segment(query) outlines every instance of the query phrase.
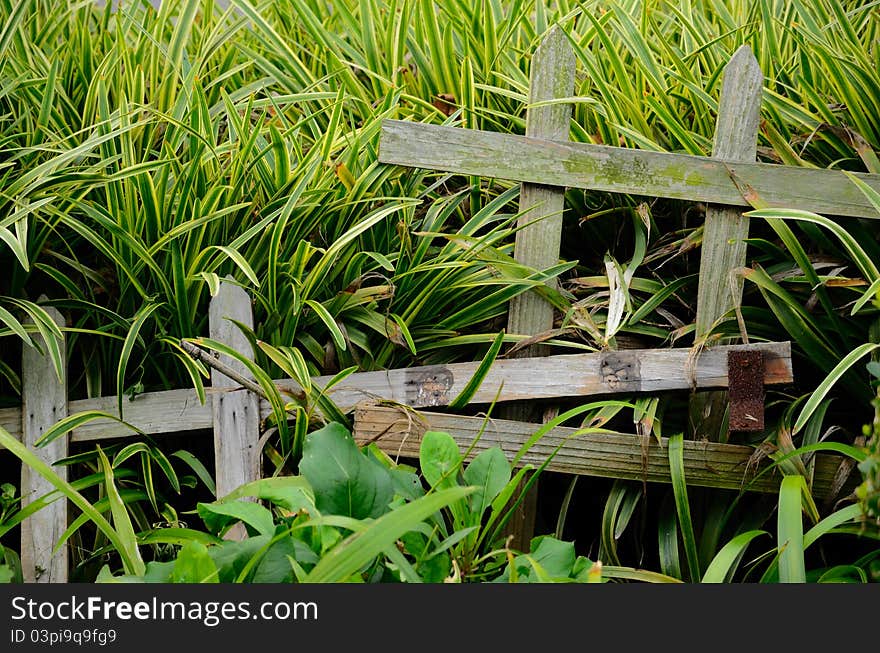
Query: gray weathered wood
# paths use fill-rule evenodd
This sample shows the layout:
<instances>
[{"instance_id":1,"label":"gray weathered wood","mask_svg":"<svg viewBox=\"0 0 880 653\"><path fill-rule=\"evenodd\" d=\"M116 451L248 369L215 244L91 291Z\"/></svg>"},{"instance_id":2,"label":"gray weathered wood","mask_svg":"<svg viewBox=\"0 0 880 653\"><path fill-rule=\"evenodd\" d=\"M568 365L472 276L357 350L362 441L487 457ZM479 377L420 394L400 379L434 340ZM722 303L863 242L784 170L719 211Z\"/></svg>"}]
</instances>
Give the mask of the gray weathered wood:
<instances>
[{"instance_id":1,"label":"gray weathered wood","mask_svg":"<svg viewBox=\"0 0 880 653\"><path fill-rule=\"evenodd\" d=\"M260 400L248 390L241 389L212 395L212 410L214 435L216 491L218 497L222 497L241 485L260 478L259 422ZM253 329L253 317L250 297L241 287L226 279L221 284L218 294L212 298L209 308L209 330L211 338L222 342L249 359L253 360L253 352L249 342L235 322ZM211 375L212 389L238 387L234 381L212 369ZM239 361L221 354L220 360L245 377L252 378L246 367ZM228 532L227 537L241 539L245 534L243 528Z\"/></svg>"},{"instance_id":2,"label":"gray weathered wood","mask_svg":"<svg viewBox=\"0 0 880 653\"><path fill-rule=\"evenodd\" d=\"M743 345L730 345L704 350L695 358L693 350L685 348L632 350L560 355L522 359L497 359L471 400L472 404L487 404L494 400L507 401L679 390L693 388L722 388L727 386L727 351ZM477 369L478 363L470 362L353 374L326 393L345 411L365 399L382 398L418 407L445 406L462 391ZM790 342L776 343L757 343L749 346L765 352L765 384L788 384L792 379ZM331 377L316 377L312 384L323 388ZM295 390L298 386L290 382L278 382L279 387Z\"/></svg>"},{"instance_id":3,"label":"gray weathered wood","mask_svg":"<svg viewBox=\"0 0 880 653\"><path fill-rule=\"evenodd\" d=\"M188 433L209 430L213 427L212 406L212 388L207 388L207 402L202 405L195 391L191 389L181 389L144 393L136 396L130 400L126 398L124 412L125 421L140 429L145 435L159 435L173 433ZM137 436L137 432L115 420L97 419L75 429L69 435L70 442L80 442ZM95 410L118 415L116 395L69 401L68 406L69 414ZM0 426L7 430L15 439L22 440L21 408L0 409Z\"/></svg>"},{"instance_id":4,"label":"gray weathered wood","mask_svg":"<svg viewBox=\"0 0 880 653\"><path fill-rule=\"evenodd\" d=\"M66 437L61 437L42 447L35 447L35 443L58 421L67 416L67 391L66 368L59 379L48 352L44 355L30 347L24 347L22 359L22 386L23 408L21 414L22 442L39 458L50 465L67 456L68 447ZM52 551L69 524L67 500L61 497L24 520L21 525L21 562L24 581L30 583L65 583L68 579L68 551L65 545L56 552ZM22 465L21 480L21 502L22 508L56 488L28 465ZM46 311L59 326L65 326L64 317L55 309L47 306ZM54 471L63 479L67 480L67 466L54 466ZM45 350L45 343L40 335L34 335L34 340Z\"/></svg>"},{"instance_id":5,"label":"gray weathered wood","mask_svg":"<svg viewBox=\"0 0 880 653\"><path fill-rule=\"evenodd\" d=\"M557 25L550 31L534 54L530 69L530 106L527 111L526 137L557 141L567 141L570 129L571 105L567 103L539 105L544 102L573 96L575 72L575 54L565 34ZM565 189L555 187L523 182L521 188L519 206L518 231L515 238L514 257L517 261L537 270L544 270L558 263L560 250ZM553 306L536 292L530 291L513 298L509 304L508 333L531 336L550 330L553 325ZM521 357L533 356L544 350L537 348L522 350ZM556 286L555 280L548 280L547 285Z\"/></svg>"},{"instance_id":6,"label":"gray weathered wood","mask_svg":"<svg viewBox=\"0 0 880 653\"><path fill-rule=\"evenodd\" d=\"M209 430L213 427L212 401L215 394L220 394L216 389L206 388L206 403L202 405L194 389L181 389L146 393L124 400L124 420L148 435L158 435L170 433L185 433ZM137 435L134 431L114 420L100 419L88 423L71 432L71 441L79 442ZM114 415L118 414L115 396L69 401L69 407L71 414L87 410L99 410Z\"/></svg>"},{"instance_id":7,"label":"gray weathered wood","mask_svg":"<svg viewBox=\"0 0 880 653\"><path fill-rule=\"evenodd\" d=\"M553 26L533 55L530 65L530 87L525 132L527 137L556 141L569 141L571 113L571 103L541 104L572 96L574 91L576 58L568 38L559 26ZM558 263L562 231L565 188L523 182L520 192L518 227L514 248L514 260L537 270L544 270ZM535 291L527 291L511 299L509 304L507 333L530 336L547 332L553 327L554 307ZM526 550L534 531L538 487L532 483L531 491L520 503L507 529L514 536L513 547ZM533 403L526 402L502 407L502 417L538 423L542 414ZM549 354L545 345L534 345L517 352L517 357L531 357ZM556 287L556 279L545 282L552 287Z\"/></svg>"},{"instance_id":8,"label":"gray weathered wood","mask_svg":"<svg viewBox=\"0 0 880 653\"><path fill-rule=\"evenodd\" d=\"M425 412L416 416L404 414L400 409L363 404L355 410L355 439L360 444L374 442L392 457L417 458L422 434L428 429L450 433L463 452L469 450L472 457L493 446L499 446L511 460L538 428L533 424L494 419L485 424L484 418ZM642 481L670 483L667 440L651 440L643 464L641 439L638 435L617 433L578 433L578 428L558 427L551 430L522 456L521 464L541 465L553 454L546 470L571 474ZM696 486L770 493L778 491L781 474L771 472L756 478L757 471L764 470L768 461L754 465L749 462L756 450L749 446L700 442L685 440L684 445L685 476L689 486ZM827 498L842 456L818 455L812 488L816 496ZM844 488L850 492L856 479L851 478Z\"/></svg>"},{"instance_id":9,"label":"gray weathered wood","mask_svg":"<svg viewBox=\"0 0 880 653\"><path fill-rule=\"evenodd\" d=\"M497 398L500 402L677 390L723 388L727 386L727 351L739 349L757 349L765 353L765 385L786 384L793 380L790 342L718 346L702 351L696 358L690 348L632 350L560 355L522 359L497 359L471 400L471 404L489 404ZM346 413L365 400L380 398L420 408L445 406L461 392L477 370L478 362L467 362L351 374L326 394ZM200 431L212 428L214 399L241 391L228 387L207 388L207 404L201 405L194 390L184 389L140 394L125 402L125 420L149 435ZM74 430L71 440L82 441L135 436L130 428L111 420L97 420ZM70 401L70 413L94 410L115 413L116 396ZM0 425L21 441L22 429L20 408L0 409ZM279 379L274 384L284 393L297 394L302 390L294 379ZM312 377L314 388L325 388L332 376ZM269 402L260 401L260 418L267 417L271 411Z\"/></svg>"},{"instance_id":10,"label":"gray weathered wood","mask_svg":"<svg viewBox=\"0 0 880 653\"><path fill-rule=\"evenodd\" d=\"M385 120L382 126L379 160L384 163L427 168L455 173L653 197L660 197L746 207L752 205L744 198L754 193L765 206L803 209L826 215L852 216L879 219L880 215L843 171L805 168L763 163L731 163L706 157L639 150L592 144L556 142L500 133L391 120ZM880 193L880 174L857 173L858 177Z\"/></svg>"},{"instance_id":11,"label":"gray weathered wood","mask_svg":"<svg viewBox=\"0 0 880 653\"><path fill-rule=\"evenodd\" d=\"M696 319L695 337L699 342L711 331L716 321L741 303L742 279L732 273L746 265L746 242L749 231L749 220L739 208L711 205L707 207L702 241ZM763 75L751 49L743 44L725 67L715 132L713 157L721 160L754 162L756 157ZM728 433L723 427L725 413L728 407L727 393L719 390L705 393L696 393L691 399L689 411L693 436L697 439L706 438L713 441L725 441Z\"/></svg>"}]
</instances>

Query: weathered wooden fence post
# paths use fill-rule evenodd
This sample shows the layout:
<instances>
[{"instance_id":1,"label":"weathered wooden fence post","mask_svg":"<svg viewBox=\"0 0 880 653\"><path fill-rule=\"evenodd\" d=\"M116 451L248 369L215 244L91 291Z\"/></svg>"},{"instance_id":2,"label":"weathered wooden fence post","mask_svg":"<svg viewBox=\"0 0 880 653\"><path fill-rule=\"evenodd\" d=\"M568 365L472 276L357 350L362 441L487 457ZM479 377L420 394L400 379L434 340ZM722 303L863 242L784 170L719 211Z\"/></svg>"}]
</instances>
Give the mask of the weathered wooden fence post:
<instances>
[{"instance_id":1,"label":"weathered wooden fence post","mask_svg":"<svg viewBox=\"0 0 880 653\"><path fill-rule=\"evenodd\" d=\"M35 334L34 339L44 350L45 354L27 346L23 347L22 366L22 443L49 465L67 456L68 448L67 436L58 438L44 447L36 448L34 443L59 420L67 416L67 394L66 359L59 379L41 336ZM53 549L68 526L68 508L66 498L62 496L21 523L21 561L24 581L28 583L65 583L68 579L68 550L65 544L56 554ZM27 465L22 465L21 480L21 502L22 508L47 493L54 490L54 486ZM55 308L47 307L46 311L59 326L65 326L65 320ZM62 478L67 480L67 466L56 466L53 470ZM62 355L65 350L62 339Z\"/></svg>"},{"instance_id":2,"label":"weathered wooden fence post","mask_svg":"<svg viewBox=\"0 0 880 653\"><path fill-rule=\"evenodd\" d=\"M732 276L735 270L746 265L746 241L749 230L749 220L742 215L742 208L711 205L707 207L701 253L695 335L697 342L709 333L718 319L740 304L742 293L742 278ZM715 132L712 157L730 162L755 162L756 156L763 77L757 61L749 47L743 44L737 51L725 67ZM690 404L690 420L694 438L723 442L727 440L727 431L723 429L724 417L728 404L726 391L695 392ZM735 166L731 166L731 172L735 173Z\"/></svg>"},{"instance_id":3,"label":"weathered wooden fence post","mask_svg":"<svg viewBox=\"0 0 880 653\"><path fill-rule=\"evenodd\" d=\"M530 91L526 122L526 136L553 141L569 141L571 103L534 105L544 102L571 97L574 91L576 61L574 52L563 30L556 26L551 29L535 52L530 65ZM514 259L540 271L559 263L565 188L523 182L520 194L518 228L515 241ZM511 334L534 336L552 329L554 315L552 305L537 293L530 291L519 295L510 301L507 332ZM508 531L514 535L513 547L527 551L534 527L538 486L533 486L509 524ZM540 416L529 403L522 403L501 409L501 417L523 421L540 422ZM547 347L539 345L520 350L518 356L533 357L547 354ZM548 281L548 285L555 285L555 279Z\"/></svg>"},{"instance_id":4,"label":"weathered wooden fence post","mask_svg":"<svg viewBox=\"0 0 880 653\"><path fill-rule=\"evenodd\" d=\"M219 499L242 484L260 479L259 420L259 398L246 389L224 390L238 385L235 381L212 369L211 374L211 387L222 391L213 393L212 400L215 464L216 494ZM235 322L236 321L253 328L252 301L246 292L228 277L221 284L218 294L212 298L209 308L209 330L211 338L221 341L253 361L252 347ZM219 359L247 378L253 377L241 362L222 354ZM242 539L245 534L244 528L239 524L227 533L228 539Z\"/></svg>"}]
</instances>

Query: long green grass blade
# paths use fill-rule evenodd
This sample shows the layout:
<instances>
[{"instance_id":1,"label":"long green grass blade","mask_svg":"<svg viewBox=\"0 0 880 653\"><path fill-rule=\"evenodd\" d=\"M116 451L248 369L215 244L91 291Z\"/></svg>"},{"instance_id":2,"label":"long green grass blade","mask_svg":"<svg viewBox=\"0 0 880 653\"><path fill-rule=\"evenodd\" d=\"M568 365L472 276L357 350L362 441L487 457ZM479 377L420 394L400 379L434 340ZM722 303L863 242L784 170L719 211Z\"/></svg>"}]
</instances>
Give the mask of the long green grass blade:
<instances>
[{"instance_id":1,"label":"long green grass blade","mask_svg":"<svg viewBox=\"0 0 880 653\"><path fill-rule=\"evenodd\" d=\"M793 427L792 433L798 433L806 424L812 415L825 398L836 382L861 358L880 348L880 344L866 343L855 349L847 355L833 368L812 393L802 409Z\"/></svg>"},{"instance_id":2,"label":"long green grass blade","mask_svg":"<svg viewBox=\"0 0 880 653\"><path fill-rule=\"evenodd\" d=\"M487 352L482 359L476 370L465 386L457 396L449 403L449 407L454 409L461 408L467 405L474 394L479 388L497 357L503 344L504 336L503 330L496 336Z\"/></svg>"},{"instance_id":3,"label":"long green grass blade","mask_svg":"<svg viewBox=\"0 0 880 653\"><path fill-rule=\"evenodd\" d=\"M85 424L98 419L107 419L121 424L131 429L133 433L143 433L140 429L133 425L124 421L113 415L104 411L94 410L88 410L78 412L68 416L58 421L45 431L41 437L35 442L35 446L40 447L45 446L56 439Z\"/></svg>"},{"instance_id":4,"label":"long green grass blade","mask_svg":"<svg viewBox=\"0 0 880 653\"><path fill-rule=\"evenodd\" d=\"M806 489L804 477L796 475L783 477L779 492L779 498L777 531L779 555L779 580L783 583L806 583L806 574L804 554L804 537L802 513L802 496Z\"/></svg>"},{"instance_id":5,"label":"long green grass blade","mask_svg":"<svg viewBox=\"0 0 880 653\"><path fill-rule=\"evenodd\" d=\"M683 449L683 434L675 434L668 440L668 454L670 465L670 471L680 531L684 545L685 555L689 576L692 582L698 582L701 576L700 572L698 548L694 532L687 492L687 487L684 470Z\"/></svg>"},{"instance_id":6,"label":"long green grass blade","mask_svg":"<svg viewBox=\"0 0 880 653\"><path fill-rule=\"evenodd\" d=\"M125 375L131 354L138 339L142 328L151 315L162 305L160 304L147 304L137 313L127 334L120 354L117 368L116 381L117 406L119 419L123 419L124 391Z\"/></svg>"},{"instance_id":7,"label":"long green grass blade","mask_svg":"<svg viewBox=\"0 0 880 653\"><path fill-rule=\"evenodd\" d=\"M769 534L765 531L759 530L753 530L738 534L720 549L707 568L702 579L702 583L721 583L730 582L731 579L751 542L759 536Z\"/></svg>"},{"instance_id":8,"label":"long green grass blade","mask_svg":"<svg viewBox=\"0 0 880 653\"><path fill-rule=\"evenodd\" d=\"M681 583L682 581L676 578L659 573L646 570L629 567L602 565L602 575L607 578L612 578L650 583Z\"/></svg>"},{"instance_id":9,"label":"long green grass blade","mask_svg":"<svg viewBox=\"0 0 880 653\"><path fill-rule=\"evenodd\" d=\"M49 482L87 516L107 538L120 555L126 572L132 574L142 573L142 567L143 563L138 556L133 556L130 550L130 543L96 510L92 504L69 483L60 477L44 462L38 458L21 443L10 435L6 430L0 427L0 444L15 455L25 464L38 473Z\"/></svg>"}]
</instances>

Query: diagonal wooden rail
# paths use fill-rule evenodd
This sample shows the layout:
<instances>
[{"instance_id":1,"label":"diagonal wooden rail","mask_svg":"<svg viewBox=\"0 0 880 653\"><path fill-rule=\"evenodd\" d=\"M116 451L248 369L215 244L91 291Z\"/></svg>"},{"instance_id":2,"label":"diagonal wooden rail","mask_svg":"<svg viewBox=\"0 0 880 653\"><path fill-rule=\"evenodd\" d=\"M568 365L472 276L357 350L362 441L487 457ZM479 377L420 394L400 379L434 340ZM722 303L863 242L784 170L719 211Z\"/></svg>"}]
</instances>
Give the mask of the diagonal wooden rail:
<instances>
[{"instance_id":1,"label":"diagonal wooden rail","mask_svg":"<svg viewBox=\"0 0 880 653\"><path fill-rule=\"evenodd\" d=\"M754 162L729 162L700 156L629 149L611 146L556 141L492 132L393 120L385 120L382 127L379 155L380 162L468 175L500 178L514 181L745 207L751 207L752 197L768 207L795 208L828 215L880 219L880 215L845 173L837 170L805 168ZM857 177L880 193L880 174L854 173Z\"/></svg>"},{"instance_id":2,"label":"diagonal wooden rail","mask_svg":"<svg viewBox=\"0 0 880 653\"><path fill-rule=\"evenodd\" d=\"M390 456L417 459L422 435L428 429L452 434L462 451L469 451L472 457L492 446L499 446L510 460L535 432L536 426L515 421L426 412L421 412L415 417L399 409L366 403L355 410L355 439L362 445L374 442ZM641 445L637 435L612 432L585 431L570 427L557 427L552 429L522 456L520 465L540 466L549 459L546 469L550 471L587 476L667 483L671 482L666 438L651 441L644 459L639 451ZM768 467L770 461L766 458L759 460L754 447L687 440L684 444L685 476L689 485L772 494L778 490L782 474ZM841 490L851 491L856 483L836 478L843 456L824 454L817 456L812 483L813 494L824 499L834 498Z\"/></svg>"}]
</instances>

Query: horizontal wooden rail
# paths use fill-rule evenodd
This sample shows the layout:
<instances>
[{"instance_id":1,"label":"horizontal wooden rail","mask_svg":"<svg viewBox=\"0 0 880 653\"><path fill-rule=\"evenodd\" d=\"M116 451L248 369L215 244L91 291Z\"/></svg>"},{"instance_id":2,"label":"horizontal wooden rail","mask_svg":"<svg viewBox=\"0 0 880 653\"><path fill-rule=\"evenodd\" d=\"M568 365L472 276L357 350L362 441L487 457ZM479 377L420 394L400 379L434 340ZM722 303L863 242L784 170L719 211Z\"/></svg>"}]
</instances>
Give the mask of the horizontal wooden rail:
<instances>
[{"instance_id":1,"label":"horizontal wooden rail","mask_svg":"<svg viewBox=\"0 0 880 653\"><path fill-rule=\"evenodd\" d=\"M125 401L123 417L125 421L140 429L143 433L150 435L210 430L213 424L212 405L210 398L211 389L206 387L209 397L205 404L201 404L194 389L182 389L145 393ZM134 436L135 432L116 421L101 419L90 422L72 432L70 440L76 442ZM107 396L98 398L69 401L68 412L73 414L89 410L98 410L114 415L118 414L116 396ZM21 412L19 408L0 409L0 425L14 437L21 439Z\"/></svg>"},{"instance_id":2,"label":"horizontal wooden rail","mask_svg":"<svg viewBox=\"0 0 880 653\"><path fill-rule=\"evenodd\" d=\"M704 350L696 357L693 349L684 348L620 350L592 353L496 360L469 404L491 403L498 396L498 401L510 401L612 394L727 387L727 351L749 349L764 351L766 385L792 382L790 342L719 346ZM478 368L479 362L469 362L353 374L332 389L329 396L345 410L366 399L377 398L388 399L416 407L445 406L463 390ZM330 379L322 376L315 381L321 386Z\"/></svg>"},{"instance_id":3,"label":"horizontal wooden rail","mask_svg":"<svg viewBox=\"0 0 880 653\"><path fill-rule=\"evenodd\" d=\"M472 455L494 446L500 446L510 460L540 426L515 421L492 419L487 424L484 418L424 412L413 415L396 408L362 404L355 409L355 440L362 445L373 441L389 455L417 459L422 435L426 430L444 431L452 435L463 452L470 448L481 430L485 429L473 448ZM560 447L545 469L550 471L598 477L669 483L670 477L666 437L660 445L652 438L647 448L645 461L640 438L635 435L616 433L596 433L578 434L578 428L558 427L551 430L527 451L521 460L522 464L541 465ZM717 488L772 493L778 490L781 474L771 469L757 478L757 473L766 468L767 461L754 465L748 464L755 450L748 446L685 440L683 450L685 476L689 485ZM842 457L833 455L818 455L812 484L815 496L827 499L834 484L834 478Z\"/></svg>"},{"instance_id":4,"label":"horizontal wooden rail","mask_svg":"<svg viewBox=\"0 0 880 653\"><path fill-rule=\"evenodd\" d=\"M765 367L764 385L783 384L793 381L790 342L712 347L695 355L693 350L685 348L627 350L530 358L496 360L469 404L488 404L494 400L509 401L631 393L727 387L727 354L729 350L757 349L764 353ZM344 413L365 400L381 398L418 408L448 405L466 386L480 365L477 361L352 374L329 391L328 395ZM207 401L203 406L192 388L140 394L124 403L123 419L147 434L178 433L212 429L212 396L230 389L207 388ZM114 420L99 419L78 428L70 435L73 442L133 436L135 432ZM69 401L69 414L92 410L116 414L116 396ZM18 439L22 436L20 408L0 409L0 425ZM280 390L296 395L302 389L292 378L275 381ZM313 385L323 389L332 377L322 376L313 378ZM270 413L269 402L260 400L260 413L263 418Z\"/></svg>"},{"instance_id":5,"label":"horizontal wooden rail","mask_svg":"<svg viewBox=\"0 0 880 653\"><path fill-rule=\"evenodd\" d=\"M508 134L385 119L382 126L379 155L379 162L411 167L430 168L464 175L490 177L548 185L739 206L753 206L746 198L753 195L767 206L800 209L828 215L880 218L878 211L842 171L750 162L727 162L706 157L588 144L543 140ZM859 173L858 177L880 193L880 175Z\"/></svg>"}]
</instances>

